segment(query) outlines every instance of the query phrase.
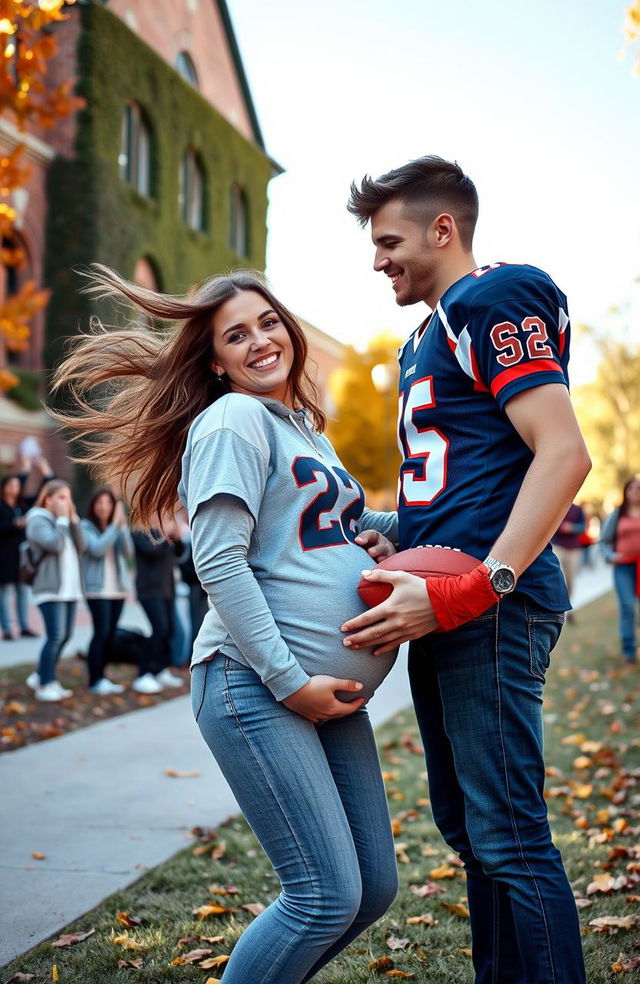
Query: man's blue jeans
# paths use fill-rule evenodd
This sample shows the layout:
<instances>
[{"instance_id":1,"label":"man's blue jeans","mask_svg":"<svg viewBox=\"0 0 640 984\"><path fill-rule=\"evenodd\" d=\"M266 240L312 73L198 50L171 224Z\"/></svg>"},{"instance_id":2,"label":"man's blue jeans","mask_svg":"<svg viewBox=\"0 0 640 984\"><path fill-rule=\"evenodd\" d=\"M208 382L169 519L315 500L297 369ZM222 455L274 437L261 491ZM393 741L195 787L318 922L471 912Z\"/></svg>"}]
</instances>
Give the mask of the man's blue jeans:
<instances>
[{"instance_id":1,"label":"man's blue jeans","mask_svg":"<svg viewBox=\"0 0 640 984\"><path fill-rule=\"evenodd\" d=\"M613 568L614 585L619 605L619 628L623 657L626 662L635 662L637 649L636 634L636 615L638 603L638 598L636 592L636 564L616 564Z\"/></svg>"},{"instance_id":2,"label":"man's blue jeans","mask_svg":"<svg viewBox=\"0 0 640 984\"><path fill-rule=\"evenodd\" d=\"M303 984L388 909L398 889L395 854L385 793L374 738L366 710L316 726L277 701L252 670L218 652L211 661L195 666L192 672L192 704L199 728L280 879L282 890L278 898L250 924L236 944L224 973L225 984Z\"/></svg>"},{"instance_id":3,"label":"man's blue jeans","mask_svg":"<svg viewBox=\"0 0 640 984\"><path fill-rule=\"evenodd\" d=\"M56 678L56 667L63 648L72 635L76 615L77 602L58 601L42 602L39 606L45 625L46 639L40 654L39 665L40 686L53 682Z\"/></svg>"},{"instance_id":4,"label":"man's blue jeans","mask_svg":"<svg viewBox=\"0 0 640 984\"><path fill-rule=\"evenodd\" d=\"M409 663L412 692L426 754L431 804L435 821L446 842L459 853L466 870L476 984L583 984L585 979L576 904L558 851L552 843L543 793L544 779L542 709L542 692L550 654L560 634L564 615L545 610L515 592L485 615L449 633L433 634L411 644Z\"/></svg>"}]
</instances>

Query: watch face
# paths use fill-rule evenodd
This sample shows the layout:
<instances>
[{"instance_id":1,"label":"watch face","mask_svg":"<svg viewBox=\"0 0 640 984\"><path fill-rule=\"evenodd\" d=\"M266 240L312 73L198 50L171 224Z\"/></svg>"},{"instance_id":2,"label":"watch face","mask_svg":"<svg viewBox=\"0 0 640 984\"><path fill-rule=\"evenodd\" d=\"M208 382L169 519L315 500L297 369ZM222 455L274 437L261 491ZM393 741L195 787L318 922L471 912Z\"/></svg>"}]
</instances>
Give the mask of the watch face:
<instances>
[{"instance_id":1,"label":"watch face","mask_svg":"<svg viewBox=\"0 0 640 984\"><path fill-rule=\"evenodd\" d=\"M515 586L515 578L513 573L507 568L502 568L496 571L492 579L492 585L495 591L500 594L506 594L513 590Z\"/></svg>"}]
</instances>

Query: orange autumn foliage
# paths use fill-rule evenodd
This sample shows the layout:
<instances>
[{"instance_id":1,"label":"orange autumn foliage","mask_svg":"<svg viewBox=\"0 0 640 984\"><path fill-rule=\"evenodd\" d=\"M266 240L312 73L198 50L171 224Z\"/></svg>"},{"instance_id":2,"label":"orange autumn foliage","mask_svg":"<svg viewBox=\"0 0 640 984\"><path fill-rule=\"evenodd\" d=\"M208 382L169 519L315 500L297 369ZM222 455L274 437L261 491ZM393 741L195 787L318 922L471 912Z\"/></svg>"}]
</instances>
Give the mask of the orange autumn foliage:
<instances>
[{"instance_id":1,"label":"orange autumn foliage","mask_svg":"<svg viewBox=\"0 0 640 984\"><path fill-rule=\"evenodd\" d=\"M26 130L29 123L48 129L83 106L84 102L72 94L73 82L68 80L55 87L47 83L48 65L58 49L55 35L42 33L45 27L67 18L62 9L76 0L41 0L37 3L30 0L0 0L0 115L11 118L21 130ZM0 263L5 267L21 267L26 259L23 250L11 244L18 214L11 203L12 194L28 182L31 170L23 161L24 145L19 145L10 152L0 157ZM30 334L29 323L36 312L46 306L49 295L48 290L37 290L33 281L28 281L19 291L0 303L0 360L5 349L14 352L25 349ZM17 385L18 379L0 362L0 393Z\"/></svg>"}]
</instances>

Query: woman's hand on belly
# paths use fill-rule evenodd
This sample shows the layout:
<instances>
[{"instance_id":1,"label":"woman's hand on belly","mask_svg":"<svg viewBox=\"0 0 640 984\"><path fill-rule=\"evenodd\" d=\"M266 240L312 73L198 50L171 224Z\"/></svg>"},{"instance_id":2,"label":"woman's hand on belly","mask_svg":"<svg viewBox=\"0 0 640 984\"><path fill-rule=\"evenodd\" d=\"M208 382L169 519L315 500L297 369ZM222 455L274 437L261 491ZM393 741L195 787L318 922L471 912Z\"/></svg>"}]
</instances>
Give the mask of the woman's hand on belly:
<instances>
[{"instance_id":1,"label":"woman's hand on belly","mask_svg":"<svg viewBox=\"0 0 640 984\"><path fill-rule=\"evenodd\" d=\"M362 683L349 679L342 679L331 676L321 675L315 675L301 688L282 701L285 706L314 723L318 724L330 719L345 716L353 713L361 707L364 702L364 698L356 698L350 702L336 699L335 691L345 691L356 692L362 689Z\"/></svg>"},{"instance_id":2,"label":"woman's hand on belly","mask_svg":"<svg viewBox=\"0 0 640 984\"><path fill-rule=\"evenodd\" d=\"M395 546L384 535L377 531L373 530L365 530L358 534L355 539L355 543L367 550L372 559L377 563L386 558L391 556L397 552Z\"/></svg>"}]
</instances>

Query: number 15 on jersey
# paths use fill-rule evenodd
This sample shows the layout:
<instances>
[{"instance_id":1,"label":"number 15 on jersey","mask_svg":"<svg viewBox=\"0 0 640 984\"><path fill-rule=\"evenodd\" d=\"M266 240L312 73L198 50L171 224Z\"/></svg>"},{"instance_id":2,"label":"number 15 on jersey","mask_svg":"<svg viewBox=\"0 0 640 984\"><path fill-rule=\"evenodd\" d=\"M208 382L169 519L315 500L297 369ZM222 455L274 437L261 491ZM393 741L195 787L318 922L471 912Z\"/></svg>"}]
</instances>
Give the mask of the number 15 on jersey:
<instances>
[{"instance_id":1,"label":"number 15 on jersey","mask_svg":"<svg viewBox=\"0 0 640 984\"><path fill-rule=\"evenodd\" d=\"M446 486L449 440L435 427L421 427L415 419L419 411L428 409L436 405L433 383L433 376L428 376L413 382L401 408L399 435L404 459L401 480L400 493L407 505L429 505Z\"/></svg>"}]
</instances>

